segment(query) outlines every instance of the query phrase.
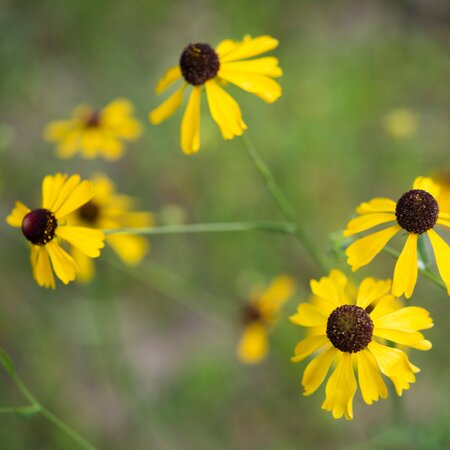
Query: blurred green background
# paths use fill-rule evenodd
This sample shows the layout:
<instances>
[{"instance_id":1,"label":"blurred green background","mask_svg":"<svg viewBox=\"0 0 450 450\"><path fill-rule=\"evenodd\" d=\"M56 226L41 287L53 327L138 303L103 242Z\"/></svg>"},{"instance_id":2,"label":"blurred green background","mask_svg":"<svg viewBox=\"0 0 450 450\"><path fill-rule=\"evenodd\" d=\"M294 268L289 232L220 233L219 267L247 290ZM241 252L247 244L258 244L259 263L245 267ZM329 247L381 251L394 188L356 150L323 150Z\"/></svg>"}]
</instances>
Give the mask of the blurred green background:
<instances>
[{"instance_id":1,"label":"blurred green background","mask_svg":"<svg viewBox=\"0 0 450 450\"><path fill-rule=\"evenodd\" d=\"M230 86L242 109L249 133L279 181L301 220L324 252L330 250L329 234L343 229L358 202L377 196L399 197L416 177L449 168L449 40L450 6L445 0L359 1L296 1L196 0L123 2L114 0L3 0L0 5L1 60L0 83L0 215L5 218L17 199L36 205L40 200L40 183L44 175L60 171L88 176L101 170L115 180L120 191L137 197L141 208L156 212L159 224L171 223L183 215L186 222L283 219L238 140L223 142L215 124L203 106L201 152L188 158L178 149L181 114L156 128L147 123L147 113L161 101L153 93L156 80L175 62L188 42L216 43L225 38L239 39L245 34L271 34L282 42L275 52L284 70L282 99L271 105ZM450 354L450 298L426 280L420 279L411 302L429 308L437 325L425 334L435 344L431 352L413 352L410 359L423 370L402 400L403 421L396 416L391 397L369 407L356 394L354 422L335 421L322 409L323 389L311 397L302 397L300 381L304 366L288 361L302 332L286 319L308 295L308 281L323 275L291 237L258 233L153 237L151 252L137 270L124 267L108 248L101 256L97 280L89 286L59 284L54 292L39 288L32 279L27 246L19 232L0 222L0 345L11 354L23 379L43 403L100 449L274 450L311 449L450 449ZM57 160L52 146L43 142L42 131L49 120L68 118L74 105L87 102L99 107L120 96L131 99L146 130L142 139L128 146L127 156L112 165L100 160ZM253 284L266 284L279 273L289 273L297 280L298 293L287 305L271 337L271 352L267 361L256 367L245 367L235 359L235 347L241 332L240 314ZM26 420L5 413L0 423L0 450L67 450L79 447L40 415ZM398 108L407 108L417 121L408 134L398 138L386 129L386 118ZM0 375L0 406L21 405L26 403L3 370ZM355 274L356 281L369 274L384 277L392 276L394 261L381 254L373 264Z\"/></svg>"}]
</instances>

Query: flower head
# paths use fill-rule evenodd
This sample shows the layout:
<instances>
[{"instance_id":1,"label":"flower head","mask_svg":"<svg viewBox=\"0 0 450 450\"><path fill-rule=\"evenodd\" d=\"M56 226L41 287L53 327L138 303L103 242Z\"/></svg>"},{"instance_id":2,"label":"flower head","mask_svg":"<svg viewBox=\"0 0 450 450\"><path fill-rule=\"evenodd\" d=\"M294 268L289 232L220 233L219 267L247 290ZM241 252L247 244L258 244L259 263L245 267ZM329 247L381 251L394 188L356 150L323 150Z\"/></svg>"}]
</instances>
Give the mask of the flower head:
<instances>
[{"instance_id":1,"label":"flower head","mask_svg":"<svg viewBox=\"0 0 450 450\"><path fill-rule=\"evenodd\" d=\"M99 111L87 105L81 105L75 108L72 119L50 122L45 129L44 136L46 140L58 143L57 150L58 157L69 158L79 151L85 159L92 159L99 156L111 161L119 159L124 151L123 140L133 141L141 135L142 131L140 122L132 116L133 106L127 99L116 99Z\"/></svg>"},{"instance_id":2,"label":"flower head","mask_svg":"<svg viewBox=\"0 0 450 450\"><path fill-rule=\"evenodd\" d=\"M268 334L270 329L277 320L279 311L286 302L292 295L294 291L294 281L288 276L285 275L276 277L264 292L254 295L243 311L243 317L244 331L237 348L237 355L240 361L247 364L256 364L265 359L268 351Z\"/></svg>"},{"instance_id":3,"label":"flower head","mask_svg":"<svg viewBox=\"0 0 450 450\"><path fill-rule=\"evenodd\" d=\"M397 202L386 198L375 198L366 203L361 203L357 209L358 216L349 222L344 232L344 236L351 236L389 222L397 222L382 230L374 232L353 242L346 250L347 260L354 271L367 264L382 250L393 236L400 232L407 234L406 242L396 264L394 272L392 290L393 295L411 297L416 283L418 271L418 239L423 239L423 235L427 236L433 248L439 272L447 287L450 296L450 248L434 229L436 225L450 227L450 214L442 211L439 202L439 186L433 182L430 178L418 177L414 182L412 189L402 195Z\"/></svg>"},{"instance_id":4,"label":"flower head","mask_svg":"<svg viewBox=\"0 0 450 450\"><path fill-rule=\"evenodd\" d=\"M261 36L254 38L246 35L242 41L223 40L214 50L209 44L203 43L189 44L183 51L178 65L170 68L156 86L156 93L161 94L176 81L183 78L184 84L149 114L149 120L156 125L171 117L181 105L185 89L190 85L192 89L181 124L181 149L187 154L196 153L200 147L200 104L202 88L204 85L211 115L219 127L224 139L231 139L242 134L247 127L244 123L239 104L221 87L228 82L258 96L270 104L281 96L281 87L273 78L281 76L282 72L275 57L267 57L247 59L268 52L278 46L278 41L270 36Z\"/></svg>"},{"instance_id":5,"label":"flower head","mask_svg":"<svg viewBox=\"0 0 450 450\"><path fill-rule=\"evenodd\" d=\"M61 246L63 240L90 258L98 257L104 245L104 235L102 231L76 226L70 226L66 224L67 216L86 204L94 195L92 183L88 181L81 181L78 175L68 176L59 173L55 175L49 175L44 178L42 186L42 208L30 209L21 202L16 202L15 207L6 220L9 225L22 229L22 233L31 244L31 261L34 277L40 286L55 288L55 282L53 272L65 285L74 280L79 269L75 261Z\"/></svg>"},{"instance_id":6,"label":"flower head","mask_svg":"<svg viewBox=\"0 0 450 450\"><path fill-rule=\"evenodd\" d=\"M153 225L153 216L150 212L133 211L135 203L134 198L117 193L115 184L106 175L98 174L92 177L95 194L91 200L75 211L68 218L68 223L72 225L106 230L107 229L138 227L147 227ZM141 236L122 234L112 235L106 235L106 241L125 264L132 265L138 264L149 250L148 240ZM72 255L80 269L78 280L84 282L90 281L95 273L95 267L92 260L77 248L72 248Z\"/></svg>"},{"instance_id":7,"label":"flower head","mask_svg":"<svg viewBox=\"0 0 450 450\"><path fill-rule=\"evenodd\" d=\"M326 398L322 405L323 410L331 411L335 420L344 416L349 420L353 418L353 399L357 389L356 370L363 400L369 405L381 398L387 398L388 392L382 374L391 379L399 396L415 382L415 373L419 372L418 368L411 364L406 353L398 348L385 345L385 340L420 350L430 350L431 344L419 330L431 328L433 323L426 310L419 307L403 307L399 301L389 294L391 284L389 280L380 281L370 277L363 280L357 290L348 282L346 276L338 270L332 270L328 276L318 280L311 280L311 288L313 295L311 302L299 304L297 312L290 318L293 323L308 328L308 336L297 344L292 361L299 362L316 352L316 356L306 367L302 380L304 395L308 396L315 392L324 381L333 366L333 371L326 384Z\"/></svg>"}]
</instances>

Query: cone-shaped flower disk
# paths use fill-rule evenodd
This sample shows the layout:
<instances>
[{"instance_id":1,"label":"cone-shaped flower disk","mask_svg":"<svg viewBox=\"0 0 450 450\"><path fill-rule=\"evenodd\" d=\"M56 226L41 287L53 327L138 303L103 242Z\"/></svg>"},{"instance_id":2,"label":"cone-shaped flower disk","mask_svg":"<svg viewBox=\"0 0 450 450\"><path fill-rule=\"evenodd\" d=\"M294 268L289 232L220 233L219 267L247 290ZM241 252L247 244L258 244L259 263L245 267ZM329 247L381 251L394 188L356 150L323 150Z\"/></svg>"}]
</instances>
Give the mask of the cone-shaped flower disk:
<instances>
[{"instance_id":1,"label":"cone-shaped flower disk","mask_svg":"<svg viewBox=\"0 0 450 450\"><path fill-rule=\"evenodd\" d=\"M57 143L57 155L62 158L70 158L78 152L86 159L91 159L101 156L107 160L112 161L119 159L124 153L124 140L132 141L138 138L142 132L141 123L132 116L133 106L128 100L119 98L114 100L99 111L87 105L80 105L73 111L73 118L66 120L55 121L48 124L44 133L44 137L48 141Z\"/></svg>"},{"instance_id":2,"label":"cone-shaped flower disk","mask_svg":"<svg viewBox=\"0 0 450 450\"><path fill-rule=\"evenodd\" d=\"M231 139L242 134L246 128L238 103L223 89L223 85L231 83L259 97L270 104L281 96L281 86L272 78L281 77L282 71L275 56L249 59L278 47L278 40L268 36L251 37L246 35L242 41L223 40L214 50L210 45L203 43L190 44L183 51L178 65L170 68L156 86L156 93L161 94L177 80L184 78L184 84L149 114L149 120L156 125L171 117L181 105L184 92L190 84L192 88L181 124L181 147L184 153L189 154L197 152L200 147L200 104L202 90L204 86L211 115L219 127L224 139Z\"/></svg>"},{"instance_id":3,"label":"cone-shaped flower disk","mask_svg":"<svg viewBox=\"0 0 450 450\"><path fill-rule=\"evenodd\" d=\"M384 344L388 341L421 350L431 349L431 343L418 331L430 328L433 324L428 312L420 307L402 307L400 301L389 295L391 280L380 281L369 277L364 279L357 290L349 284L345 275L337 270L332 270L328 277L311 281L312 299L310 303L303 303L299 305L297 313L290 318L293 323L308 328L309 332L308 336L297 344L292 361L299 362L316 352L315 358L306 366L302 380L305 395L310 395L316 391L323 382L332 368L332 373L327 382L325 392L326 398L322 405L323 410L331 411L335 420L344 416L349 420L353 418L353 398L357 389L356 371L363 400L368 404L388 396L388 390L381 374L391 379L399 396L415 381L415 374L420 370L410 363L406 353L398 348Z\"/></svg>"},{"instance_id":4,"label":"cone-shaped flower disk","mask_svg":"<svg viewBox=\"0 0 450 450\"><path fill-rule=\"evenodd\" d=\"M401 196L397 202L387 198L375 198L366 203L361 203L356 210L359 215L348 223L343 235L348 236L363 232L379 225L391 223L389 227L360 238L351 244L346 251L347 261L354 271L367 264L378 254L397 233L407 234L406 242L395 266L392 290L394 296L404 296L410 298L414 290L418 273L418 241L425 233L431 242L439 272L448 289L450 296L450 248L434 229L436 225L450 228L450 214L442 211L438 202L439 196L439 186L433 182L430 178L418 177L414 182L412 189Z\"/></svg>"},{"instance_id":5,"label":"cone-shaped flower disk","mask_svg":"<svg viewBox=\"0 0 450 450\"><path fill-rule=\"evenodd\" d=\"M240 361L246 364L256 364L264 360L268 352L268 335L271 328L277 320L279 311L290 297L292 297L294 290L294 282L290 276L282 275L275 278L264 292L253 295L251 300L244 310L243 315L244 331L237 348L237 356Z\"/></svg>"},{"instance_id":6,"label":"cone-shaped flower disk","mask_svg":"<svg viewBox=\"0 0 450 450\"><path fill-rule=\"evenodd\" d=\"M65 223L67 216L91 200L94 195L93 187L91 181L81 181L78 175L68 176L59 173L55 175L49 175L44 178L42 186L42 207L31 210L21 202L16 202L15 207L7 218L7 222L10 226L21 228L24 236L31 244L31 261L34 277L40 286L55 288L54 271L57 277L66 285L75 279L78 268L72 257L62 248L61 243L65 241L89 257L94 258L100 256L100 249L104 247L104 235L102 231L76 226L70 226Z\"/></svg>"}]
</instances>

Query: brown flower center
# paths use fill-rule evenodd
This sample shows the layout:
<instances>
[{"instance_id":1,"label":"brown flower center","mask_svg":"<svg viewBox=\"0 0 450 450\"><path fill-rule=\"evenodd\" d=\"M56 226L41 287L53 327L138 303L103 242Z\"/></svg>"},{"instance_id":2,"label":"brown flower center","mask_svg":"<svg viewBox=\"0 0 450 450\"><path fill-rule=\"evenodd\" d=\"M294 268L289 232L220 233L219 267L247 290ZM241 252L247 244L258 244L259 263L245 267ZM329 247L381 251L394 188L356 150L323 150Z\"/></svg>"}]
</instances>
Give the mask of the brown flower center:
<instances>
[{"instance_id":1,"label":"brown flower center","mask_svg":"<svg viewBox=\"0 0 450 450\"><path fill-rule=\"evenodd\" d=\"M96 128L100 126L101 118L100 112L95 110L94 110L86 117L85 122L85 127L88 128Z\"/></svg>"},{"instance_id":2,"label":"brown flower center","mask_svg":"<svg viewBox=\"0 0 450 450\"><path fill-rule=\"evenodd\" d=\"M89 201L78 209L78 215L81 220L90 224L95 224L97 221L100 215L100 208L95 202L91 201Z\"/></svg>"},{"instance_id":3,"label":"brown flower center","mask_svg":"<svg viewBox=\"0 0 450 450\"><path fill-rule=\"evenodd\" d=\"M251 323L257 322L262 320L262 316L261 312L256 306L251 304L248 304L243 308L242 313L242 322L246 325L250 324Z\"/></svg>"},{"instance_id":4,"label":"brown flower center","mask_svg":"<svg viewBox=\"0 0 450 450\"><path fill-rule=\"evenodd\" d=\"M328 338L334 346L342 352L355 353L365 349L372 339L374 325L368 313L361 307L354 305L343 305L335 309L330 315L328 319L326 333Z\"/></svg>"},{"instance_id":5,"label":"brown flower center","mask_svg":"<svg viewBox=\"0 0 450 450\"><path fill-rule=\"evenodd\" d=\"M39 209L35 209L31 211L23 218L22 225L22 231L25 237L34 245L44 245L51 241L54 237L57 226L57 221L53 213L46 209L41 208Z\"/></svg>"},{"instance_id":6,"label":"brown flower center","mask_svg":"<svg viewBox=\"0 0 450 450\"><path fill-rule=\"evenodd\" d=\"M195 86L200 85L213 78L217 75L220 67L219 57L213 48L207 44L201 43L194 44L189 44L185 49L181 55L179 65L185 81Z\"/></svg>"},{"instance_id":7,"label":"brown flower center","mask_svg":"<svg viewBox=\"0 0 450 450\"><path fill-rule=\"evenodd\" d=\"M396 207L396 217L399 225L408 232L416 234L421 234L433 228L437 221L439 213L439 206L435 198L425 190L413 189L402 195L402 196L398 201Z\"/></svg>"}]
</instances>

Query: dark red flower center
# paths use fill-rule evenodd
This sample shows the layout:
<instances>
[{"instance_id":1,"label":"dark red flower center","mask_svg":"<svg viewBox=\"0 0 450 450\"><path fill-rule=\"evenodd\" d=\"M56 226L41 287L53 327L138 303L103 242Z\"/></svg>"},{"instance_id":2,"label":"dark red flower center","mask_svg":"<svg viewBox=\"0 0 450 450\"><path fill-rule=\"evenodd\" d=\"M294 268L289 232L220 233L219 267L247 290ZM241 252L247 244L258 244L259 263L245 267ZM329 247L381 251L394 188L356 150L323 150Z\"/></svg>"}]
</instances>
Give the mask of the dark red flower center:
<instances>
[{"instance_id":1,"label":"dark red flower center","mask_svg":"<svg viewBox=\"0 0 450 450\"><path fill-rule=\"evenodd\" d=\"M25 237L34 245L44 245L51 241L54 237L57 226L57 221L53 213L46 209L41 208L39 209L35 209L31 211L23 218L22 225L22 231Z\"/></svg>"}]
</instances>

